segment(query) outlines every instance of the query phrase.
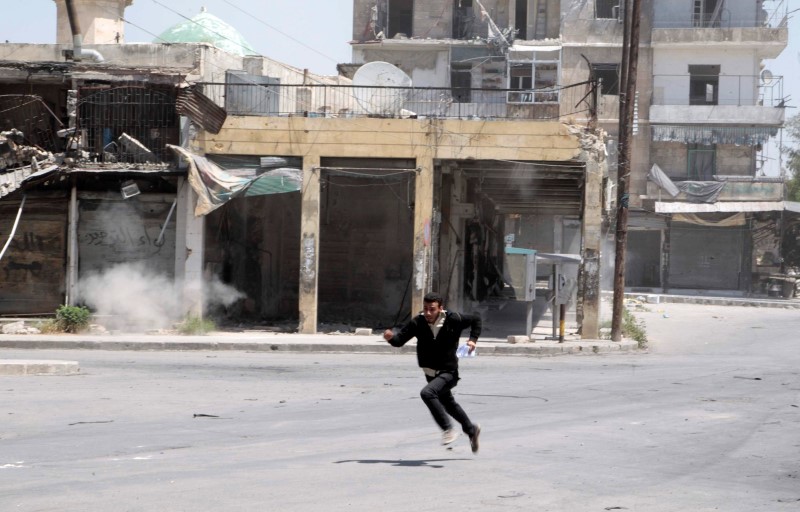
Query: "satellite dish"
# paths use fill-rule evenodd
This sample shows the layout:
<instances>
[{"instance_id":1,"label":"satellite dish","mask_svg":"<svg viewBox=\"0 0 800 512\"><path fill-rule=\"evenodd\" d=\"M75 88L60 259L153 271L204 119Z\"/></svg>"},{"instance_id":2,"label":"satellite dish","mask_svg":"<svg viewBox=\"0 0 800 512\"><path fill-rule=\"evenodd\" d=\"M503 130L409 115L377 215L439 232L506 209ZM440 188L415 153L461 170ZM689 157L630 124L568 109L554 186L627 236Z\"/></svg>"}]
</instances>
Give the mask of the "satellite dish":
<instances>
[{"instance_id":1,"label":"satellite dish","mask_svg":"<svg viewBox=\"0 0 800 512\"><path fill-rule=\"evenodd\" d=\"M772 82L773 78L773 74L767 69L763 69L760 74L760 76L762 83L768 85Z\"/></svg>"},{"instance_id":2,"label":"satellite dish","mask_svg":"<svg viewBox=\"0 0 800 512\"><path fill-rule=\"evenodd\" d=\"M411 78L399 68L387 62L377 61L362 65L353 76L354 94L357 101L362 108L370 114L387 115L396 115L402 110L408 91L400 88L409 88L413 85Z\"/></svg>"}]
</instances>

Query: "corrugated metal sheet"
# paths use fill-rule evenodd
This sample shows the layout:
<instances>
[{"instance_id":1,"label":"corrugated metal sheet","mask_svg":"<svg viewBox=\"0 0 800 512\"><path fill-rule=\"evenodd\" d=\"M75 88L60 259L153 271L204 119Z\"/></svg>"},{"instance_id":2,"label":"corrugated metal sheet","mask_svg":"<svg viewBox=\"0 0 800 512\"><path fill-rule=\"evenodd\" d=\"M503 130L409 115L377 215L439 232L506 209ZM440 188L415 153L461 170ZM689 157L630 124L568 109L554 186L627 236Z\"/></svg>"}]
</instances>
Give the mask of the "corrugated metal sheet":
<instances>
[{"instance_id":1,"label":"corrugated metal sheet","mask_svg":"<svg viewBox=\"0 0 800 512\"><path fill-rule=\"evenodd\" d=\"M28 166L7 170L0 175L0 198L1 198L15 191L29 178L48 174L58 169L57 165L47 165L43 167Z\"/></svg>"},{"instance_id":2,"label":"corrugated metal sheet","mask_svg":"<svg viewBox=\"0 0 800 512\"><path fill-rule=\"evenodd\" d=\"M635 212L631 211L629 215L628 220L628 227L633 228L643 228L657 230L666 229L666 216L648 214L644 212Z\"/></svg>"},{"instance_id":3,"label":"corrugated metal sheet","mask_svg":"<svg viewBox=\"0 0 800 512\"><path fill-rule=\"evenodd\" d=\"M187 117L200 126L206 131L213 134L218 134L223 126L227 116L226 110L216 104L199 90L197 86L189 86L179 92L176 103L176 109L178 113Z\"/></svg>"}]
</instances>

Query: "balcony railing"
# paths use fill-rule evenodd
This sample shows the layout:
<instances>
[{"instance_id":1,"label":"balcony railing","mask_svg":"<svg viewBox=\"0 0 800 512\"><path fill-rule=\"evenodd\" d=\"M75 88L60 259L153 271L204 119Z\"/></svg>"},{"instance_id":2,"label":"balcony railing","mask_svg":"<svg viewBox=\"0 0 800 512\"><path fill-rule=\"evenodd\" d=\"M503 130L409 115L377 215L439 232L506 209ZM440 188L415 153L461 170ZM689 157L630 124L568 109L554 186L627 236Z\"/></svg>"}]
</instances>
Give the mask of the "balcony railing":
<instances>
[{"instance_id":1,"label":"balcony railing","mask_svg":"<svg viewBox=\"0 0 800 512\"><path fill-rule=\"evenodd\" d=\"M710 105L784 107L783 78L779 76L772 76L765 73L761 76L745 75L653 75L653 91L652 105Z\"/></svg>"},{"instance_id":2,"label":"balcony railing","mask_svg":"<svg viewBox=\"0 0 800 512\"><path fill-rule=\"evenodd\" d=\"M590 81L577 84L530 90L450 88L418 88L353 86L347 85L303 85L206 83L200 84L204 95L226 109L229 115L290 117L294 116L351 118L356 117L468 119L490 120L495 119L556 120L563 116L590 117L595 111L593 85Z\"/></svg>"},{"instance_id":3,"label":"balcony railing","mask_svg":"<svg viewBox=\"0 0 800 512\"><path fill-rule=\"evenodd\" d=\"M699 29L703 28L707 29L722 28L720 29L740 28L786 28L788 17L788 0L766 0L759 9L754 2L746 7L743 2L740 7L735 6L728 8L724 5L715 12L699 13L690 13L677 19L666 19L657 13L654 20L653 29L683 29L690 28Z\"/></svg>"}]
</instances>

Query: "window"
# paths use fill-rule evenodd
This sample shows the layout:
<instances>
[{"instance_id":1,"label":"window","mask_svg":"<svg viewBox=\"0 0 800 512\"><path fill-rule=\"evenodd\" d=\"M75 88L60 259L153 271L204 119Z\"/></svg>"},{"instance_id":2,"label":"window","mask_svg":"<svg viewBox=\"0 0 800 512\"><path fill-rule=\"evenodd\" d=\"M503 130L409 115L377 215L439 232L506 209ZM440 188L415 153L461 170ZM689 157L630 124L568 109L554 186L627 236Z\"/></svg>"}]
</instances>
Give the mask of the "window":
<instances>
[{"instance_id":1,"label":"window","mask_svg":"<svg viewBox=\"0 0 800 512\"><path fill-rule=\"evenodd\" d=\"M469 39L473 37L473 30L475 19L472 0L454 0L455 2L453 25L453 39Z\"/></svg>"},{"instance_id":2,"label":"window","mask_svg":"<svg viewBox=\"0 0 800 512\"><path fill-rule=\"evenodd\" d=\"M528 0L518 0L515 5L516 6L515 13L515 28L518 30L517 35L517 39L524 40L528 40L527 33L528 5Z\"/></svg>"},{"instance_id":3,"label":"window","mask_svg":"<svg viewBox=\"0 0 800 512\"><path fill-rule=\"evenodd\" d=\"M533 68L532 63L510 63L510 71L509 75L510 77L509 89L517 89L519 90L532 88L532 80Z\"/></svg>"},{"instance_id":4,"label":"window","mask_svg":"<svg viewBox=\"0 0 800 512\"><path fill-rule=\"evenodd\" d=\"M601 88L600 93L603 95L619 95L619 64L592 64L592 74L595 79L601 80Z\"/></svg>"},{"instance_id":5,"label":"window","mask_svg":"<svg viewBox=\"0 0 800 512\"><path fill-rule=\"evenodd\" d=\"M718 105L718 95L720 68L720 65L689 65L690 85L689 105Z\"/></svg>"},{"instance_id":6,"label":"window","mask_svg":"<svg viewBox=\"0 0 800 512\"><path fill-rule=\"evenodd\" d=\"M388 38L392 38L401 33L407 37L412 37L413 5L413 0L389 0L388 17Z\"/></svg>"},{"instance_id":7,"label":"window","mask_svg":"<svg viewBox=\"0 0 800 512\"><path fill-rule=\"evenodd\" d=\"M688 144L688 159L687 179L695 181L711 181L716 173L716 147L713 145Z\"/></svg>"},{"instance_id":8,"label":"window","mask_svg":"<svg viewBox=\"0 0 800 512\"><path fill-rule=\"evenodd\" d=\"M622 0L595 0L595 19L618 19L620 15L620 9L619 5Z\"/></svg>"},{"instance_id":9,"label":"window","mask_svg":"<svg viewBox=\"0 0 800 512\"><path fill-rule=\"evenodd\" d=\"M471 88L472 84L471 65L467 64L453 64L451 68L451 93L455 102L460 103L467 103L471 102Z\"/></svg>"},{"instance_id":10,"label":"window","mask_svg":"<svg viewBox=\"0 0 800 512\"><path fill-rule=\"evenodd\" d=\"M693 23L695 27L720 27L720 14L722 10L723 0L694 0Z\"/></svg>"},{"instance_id":11,"label":"window","mask_svg":"<svg viewBox=\"0 0 800 512\"><path fill-rule=\"evenodd\" d=\"M525 92L508 92L507 101L511 103L558 103L559 92L555 89L558 82L558 63L546 61L526 61L522 62L509 62L509 88Z\"/></svg>"}]
</instances>

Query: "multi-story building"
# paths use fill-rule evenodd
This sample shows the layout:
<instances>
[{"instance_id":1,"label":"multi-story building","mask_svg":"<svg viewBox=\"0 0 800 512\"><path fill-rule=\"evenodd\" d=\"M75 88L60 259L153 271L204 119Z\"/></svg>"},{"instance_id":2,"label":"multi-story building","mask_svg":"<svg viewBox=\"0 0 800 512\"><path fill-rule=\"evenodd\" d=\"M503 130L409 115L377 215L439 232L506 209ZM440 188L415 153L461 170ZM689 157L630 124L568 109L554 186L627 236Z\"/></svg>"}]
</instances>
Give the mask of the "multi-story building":
<instances>
[{"instance_id":1,"label":"multi-story building","mask_svg":"<svg viewBox=\"0 0 800 512\"><path fill-rule=\"evenodd\" d=\"M509 49L498 34L462 45L464 63L476 58L484 73L449 87L450 73L442 83L420 79L416 66L409 68L417 83L410 87L395 66L381 65L356 72L355 86L345 77L321 77L248 53L247 43L225 48L238 34L204 34L163 44L126 45L117 25L128 2L119 0L119 16L110 16L114 43L68 39L57 45L0 44L0 94L17 95L0 119L24 132L29 146L37 136L57 159L44 176L36 171L42 162L22 161L0 173L10 184L2 201L1 235L7 234L24 193L30 200L23 213L18 237L0 265L15 277L0 284L0 303L7 312L24 304L26 295L47 297L29 312L42 312L78 295L88 273L115 264L139 261L177 281L216 276L244 293L231 312L240 318L298 321L301 332L316 332L321 321L386 327L421 309L423 293L436 288L448 296L451 307L469 309L500 293L508 278L506 246L577 255L557 287L564 302L571 290L581 309L579 317L584 338L599 336L599 261L606 166L605 147L594 130L595 86L586 79L571 88L580 101L574 113L560 110L556 73L560 65L558 45ZM508 91L499 80L505 72L494 54L513 50L520 55L518 88ZM82 27L108 27L91 5L108 2L75 1ZM41 125L21 126L30 117L19 112L29 103L40 106ZM188 171L173 164L169 144L190 163ZM47 233L42 244L25 245L28 235ZM518 280L513 288L517 296L535 293ZM384 86L385 74L399 79L400 87ZM119 194L132 181L141 194ZM470 30L486 31L486 21L475 20ZM53 137L63 127L69 138L63 143ZM523 332L526 310L517 316ZM174 30L161 35L184 34L192 30Z\"/></svg>"},{"instance_id":2,"label":"multi-story building","mask_svg":"<svg viewBox=\"0 0 800 512\"><path fill-rule=\"evenodd\" d=\"M780 231L784 208L782 179L762 175L762 148L784 123L783 80L763 68L763 60L776 57L788 44L787 3L781 0L691 0L663 2L642 0L640 39L631 179L626 285L637 291L715 290L741 294L764 293L768 276L780 271ZM598 126L607 132L612 165L607 197L614 198L615 160L625 2L620 0L354 0L354 62L387 61L407 71L416 85L449 88L454 104L449 108L480 116L487 103L500 103L508 115L552 118L568 122L584 122L596 112ZM587 89L575 86L592 78L601 80L595 112L585 102ZM532 247L558 251L539 237L521 242ZM551 226L554 233L567 231L569 215ZM519 219L527 224L540 222L541 214ZM613 265L613 256L609 250L603 259Z\"/></svg>"}]
</instances>

